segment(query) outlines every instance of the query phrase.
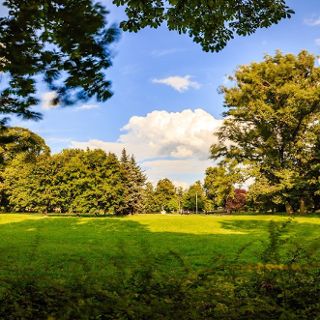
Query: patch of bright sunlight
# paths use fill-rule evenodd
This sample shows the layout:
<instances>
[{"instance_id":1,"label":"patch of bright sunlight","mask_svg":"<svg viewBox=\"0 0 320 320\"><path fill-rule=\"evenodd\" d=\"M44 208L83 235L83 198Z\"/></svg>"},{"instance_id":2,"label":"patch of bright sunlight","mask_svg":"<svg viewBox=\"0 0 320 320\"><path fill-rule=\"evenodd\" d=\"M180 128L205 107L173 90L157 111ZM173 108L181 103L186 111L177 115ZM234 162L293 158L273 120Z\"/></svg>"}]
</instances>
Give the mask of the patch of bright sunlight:
<instances>
[{"instance_id":1,"label":"patch of bright sunlight","mask_svg":"<svg viewBox=\"0 0 320 320\"><path fill-rule=\"evenodd\" d=\"M36 215L20 214L0 214L0 224L6 224L10 223L21 222L29 220L38 220L46 218L45 216Z\"/></svg>"},{"instance_id":2,"label":"patch of bright sunlight","mask_svg":"<svg viewBox=\"0 0 320 320\"><path fill-rule=\"evenodd\" d=\"M149 231L154 232L172 232L177 233L200 234L247 234L247 232L240 231L236 230L226 229L222 227L221 221L212 216L192 215L188 216L174 215L137 215L125 218L125 219L138 222L142 224L147 227Z\"/></svg>"}]
</instances>

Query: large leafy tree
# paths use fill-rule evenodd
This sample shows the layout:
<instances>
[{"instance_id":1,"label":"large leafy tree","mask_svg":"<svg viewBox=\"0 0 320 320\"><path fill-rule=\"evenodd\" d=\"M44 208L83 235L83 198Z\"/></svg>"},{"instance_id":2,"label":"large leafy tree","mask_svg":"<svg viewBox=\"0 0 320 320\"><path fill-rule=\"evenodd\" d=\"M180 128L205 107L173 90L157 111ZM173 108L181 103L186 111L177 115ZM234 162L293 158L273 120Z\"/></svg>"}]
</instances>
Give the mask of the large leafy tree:
<instances>
[{"instance_id":1,"label":"large leafy tree","mask_svg":"<svg viewBox=\"0 0 320 320\"><path fill-rule=\"evenodd\" d=\"M168 29L177 31L180 34L188 34L195 42L200 44L205 51L219 51L225 47L228 41L234 38L235 34L243 36L254 33L258 28L268 27L284 18L289 18L293 13L284 0L179 0L113 0L113 4L125 6L128 19L121 23L121 27L125 30L136 32L141 29L147 27L158 28L162 23L166 22Z\"/></svg>"},{"instance_id":2,"label":"large leafy tree","mask_svg":"<svg viewBox=\"0 0 320 320\"><path fill-rule=\"evenodd\" d=\"M300 205L300 211L304 212L305 201L311 199L309 206L314 206L313 200L319 192L319 174L320 100L320 68L315 66L315 57L304 50L299 55L277 53L273 56L266 55L264 61L240 67L231 78L234 82L234 87L222 87L225 98L226 116L224 124L219 133L220 143L212 146L212 156L216 159L222 157L235 160L252 170L252 174L260 180L264 178L266 183L273 188L273 202L285 204L288 214L296 208L298 201Z\"/></svg>"},{"instance_id":3,"label":"large leafy tree","mask_svg":"<svg viewBox=\"0 0 320 320\"><path fill-rule=\"evenodd\" d=\"M86 151L79 151L79 156L75 158L75 166L78 162L79 174L81 175L74 174L74 165L68 163L67 165L68 171L73 181L71 185L76 196L71 197L72 201L69 211L74 212L100 214L98 213L120 214L124 204L125 200L123 196L125 189L124 181L123 181L120 163L115 154L111 153L106 154L103 150L88 150ZM65 186L66 190L69 186L70 182L66 181ZM60 190L59 182L57 182L57 186ZM64 198L62 195L62 201Z\"/></svg>"},{"instance_id":4,"label":"large leafy tree","mask_svg":"<svg viewBox=\"0 0 320 320\"><path fill-rule=\"evenodd\" d=\"M41 79L45 81L50 89L56 92L56 97L52 100L53 104L69 105L80 100L86 100L93 97L100 101L104 101L111 96L110 81L106 79L105 70L111 66L111 58L110 45L118 36L117 28L113 26L107 27L106 15L107 11L99 2L88 0L7 0L2 3L7 12L0 20L0 67L1 79L0 102L0 113L6 116L1 119L0 125L4 125L8 119L7 115L16 115L28 119L41 119L41 114L32 111L31 107L38 103L36 92L36 80Z\"/></svg>"}]
</instances>

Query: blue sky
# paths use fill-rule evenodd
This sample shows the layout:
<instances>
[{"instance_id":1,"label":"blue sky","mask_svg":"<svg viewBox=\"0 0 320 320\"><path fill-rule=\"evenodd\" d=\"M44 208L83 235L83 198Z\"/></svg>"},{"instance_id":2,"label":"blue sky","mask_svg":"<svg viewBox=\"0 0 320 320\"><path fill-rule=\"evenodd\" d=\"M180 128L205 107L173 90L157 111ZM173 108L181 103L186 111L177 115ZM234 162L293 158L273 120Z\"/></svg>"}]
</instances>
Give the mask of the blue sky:
<instances>
[{"instance_id":1,"label":"blue sky","mask_svg":"<svg viewBox=\"0 0 320 320\"><path fill-rule=\"evenodd\" d=\"M203 177L205 168L212 163L208 158L208 148L215 139L212 134L222 124L223 98L218 92L218 87L226 81L226 76L232 73L239 65L262 60L265 54L272 54L278 49L284 52L299 53L303 48L317 55L320 49L320 0L292 0L287 3L297 12L293 17L267 29L263 29L248 37L238 37L229 43L227 47L219 53L204 53L199 45L193 43L189 37L170 32L164 27L156 30L145 29L136 34L122 33L120 41L114 46L113 67L107 71L113 85L114 96L105 103L99 104L94 100L84 105L79 105L71 108L43 109L45 102L34 109L42 109L44 118L41 122L21 121L14 121L10 124L29 128L44 137L54 153L68 147L100 147L110 151L119 152L123 146L135 154L146 173L153 182L166 176L180 184L185 185ZM124 16L123 10L112 6L109 1L104 1L110 12L108 22L119 22ZM44 88L41 94L43 98L50 95Z\"/></svg>"}]
</instances>

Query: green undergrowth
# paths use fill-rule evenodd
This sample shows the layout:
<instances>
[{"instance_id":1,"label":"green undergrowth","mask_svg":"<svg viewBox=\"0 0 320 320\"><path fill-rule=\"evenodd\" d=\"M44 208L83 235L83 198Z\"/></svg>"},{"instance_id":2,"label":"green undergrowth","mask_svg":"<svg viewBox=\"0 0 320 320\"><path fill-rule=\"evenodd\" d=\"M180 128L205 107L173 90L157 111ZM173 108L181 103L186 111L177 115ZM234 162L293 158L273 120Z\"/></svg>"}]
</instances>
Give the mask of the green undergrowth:
<instances>
[{"instance_id":1,"label":"green undergrowth","mask_svg":"<svg viewBox=\"0 0 320 320\"><path fill-rule=\"evenodd\" d=\"M255 319L319 319L320 310L319 299L320 294L319 243L319 222L316 218L286 219L282 217L238 217L172 216L135 216L121 219L107 218L62 218L35 216L2 215L0 219L1 248L0 273L0 319Z\"/></svg>"}]
</instances>

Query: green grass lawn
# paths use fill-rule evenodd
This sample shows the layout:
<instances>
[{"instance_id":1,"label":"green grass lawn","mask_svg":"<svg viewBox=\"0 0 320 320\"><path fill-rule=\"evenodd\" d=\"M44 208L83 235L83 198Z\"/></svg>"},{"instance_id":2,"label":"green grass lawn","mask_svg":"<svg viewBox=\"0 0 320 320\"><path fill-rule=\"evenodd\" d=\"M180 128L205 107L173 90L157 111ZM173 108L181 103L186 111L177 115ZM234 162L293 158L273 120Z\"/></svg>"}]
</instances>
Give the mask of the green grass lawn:
<instances>
[{"instance_id":1,"label":"green grass lawn","mask_svg":"<svg viewBox=\"0 0 320 320\"><path fill-rule=\"evenodd\" d=\"M267 240L268 234L268 225L271 220L280 223L287 221L288 217L263 215L257 216L212 216L192 215L188 216L168 215L139 215L122 218L60 217L49 217L38 215L0 214L0 280L15 276L19 273L33 272L50 274L55 279L61 279L71 274L84 274L89 270L98 274L111 273L120 264L129 268L143 263L148 256L156 257L159 267L169 271L177 269L180 264L175 254L183 258L186 264L195 268L209 267L212 259L232 260L238 251L247 244L251 245L241 254L241 261L251 263L259 261L259 253ZM295 239L300 243L308 243L319 236L320 224L320 217L296 217L288 228L288 232L285 236L291 239Z\"/></svg>"}]
</instances>

